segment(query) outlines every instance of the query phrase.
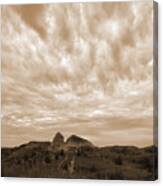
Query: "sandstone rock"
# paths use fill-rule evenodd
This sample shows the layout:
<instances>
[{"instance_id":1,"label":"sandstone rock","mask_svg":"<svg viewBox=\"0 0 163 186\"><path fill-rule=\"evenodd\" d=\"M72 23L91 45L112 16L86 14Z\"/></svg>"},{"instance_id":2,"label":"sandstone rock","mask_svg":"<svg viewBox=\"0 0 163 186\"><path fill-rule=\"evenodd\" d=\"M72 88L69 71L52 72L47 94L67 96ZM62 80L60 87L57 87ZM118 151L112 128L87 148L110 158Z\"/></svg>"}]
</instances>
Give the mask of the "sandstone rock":
<instances>
[{"instance_id":1,"label":"sandstone rock","mask_svg":"<svg viewBox=\"0 0 163 186\"><path fill-rule=\"evenodd\" d=\"M63 147L64 145L64 136L59 132L58 132L53 139L52 144L51 145L54 150L56 149L56 150Z\"/></svg>"},{"instance_id":2,"label":"sandstone rock","mask_svg":"<svg viewBox=\"0 0 163 186\"><path fill-rule=\"evenodd\" d=\"M80 147L81 146L93 146L93 144L87 140L79 137L75 135L70 136L67 140L66 143L67 147L68 146Z\"/></svg>"}]
</instances>

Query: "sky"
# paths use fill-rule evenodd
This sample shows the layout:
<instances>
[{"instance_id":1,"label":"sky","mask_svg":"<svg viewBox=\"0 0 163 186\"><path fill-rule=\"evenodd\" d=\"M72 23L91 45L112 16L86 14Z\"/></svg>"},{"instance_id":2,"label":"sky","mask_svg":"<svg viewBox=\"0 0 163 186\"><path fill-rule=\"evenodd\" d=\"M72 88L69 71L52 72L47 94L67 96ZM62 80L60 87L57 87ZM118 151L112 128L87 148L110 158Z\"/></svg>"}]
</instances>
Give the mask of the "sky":
<instances>
[{"instance_id":1,"label":"sky","mask_svg":"<svg viewBox=\"0 0 163 186\"><path fill-rule=\"evenodd\" d=\"M100 146L119 145L124 145L145 146L153 144L153 25L153 1L142 1L140 2L79 3L57 4L23 5L3 5L1 12L1 22L2 54L1 58L2 74L2 93L1 97L2 103L2 129L1 142L2 146L15 146L32 141L47 141L52 140L53 136L60 130L66 138L72 134L76 134L89 140L96 145Z\"/></svg>"}]
</instances>

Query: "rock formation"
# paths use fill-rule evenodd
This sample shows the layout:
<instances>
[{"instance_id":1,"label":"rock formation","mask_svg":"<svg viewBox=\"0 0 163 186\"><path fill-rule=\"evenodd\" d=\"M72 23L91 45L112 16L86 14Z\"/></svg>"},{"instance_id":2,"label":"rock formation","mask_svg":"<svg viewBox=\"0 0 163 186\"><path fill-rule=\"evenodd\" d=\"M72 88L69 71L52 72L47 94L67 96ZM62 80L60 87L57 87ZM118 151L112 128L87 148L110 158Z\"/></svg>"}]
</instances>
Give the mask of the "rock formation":
<instances>
[{"instance_id":1,"label":"rock formation","mask_svg":"<svg viewBox=\"0 0 163 186\"><path fill-rule=\"evenodd\" d=\"M68 147L71 146L77 147L84 146L93 146L93 144L87 140L79 137L75 135L70 136L68 139L67 138L66 144Z\"/></svg>"},{"instance_id":2,"label":"rock formation","mask_svg":"<svg viewBox=\"0 0 163 186\"><path fill-rule=\"evenodd\" d=\"M64 147L64 136L59 132L57 133L56 133L55 137L53 139L51 146L54 150L56 150L60 149Z\"/></svg>"},{"instance_id":3,"label":"rock formation","mask_svg":"<svg viewBox=\"0 0 163 186\"><path fill-rule=\"evenodd\" d=\"M60 150L62 149L67 150L71 147L76 147L89 146L93 147L93 144L87 140L82 138L75 135L71 135L66 141L65 143L64 140L64 136L59 132L58 132L53 139L52 143L51 144L51 148L56 151Z\"/></svg>"}]
</instances>

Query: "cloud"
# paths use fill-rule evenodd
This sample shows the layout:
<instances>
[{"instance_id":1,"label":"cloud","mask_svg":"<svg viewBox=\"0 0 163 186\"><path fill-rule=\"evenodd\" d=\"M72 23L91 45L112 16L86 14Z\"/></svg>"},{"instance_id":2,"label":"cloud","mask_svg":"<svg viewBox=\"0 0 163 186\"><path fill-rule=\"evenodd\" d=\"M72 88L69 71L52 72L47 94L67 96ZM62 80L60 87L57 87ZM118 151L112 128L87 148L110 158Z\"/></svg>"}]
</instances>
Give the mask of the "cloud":
<instances>
[{"instance_id":1,"label":"cloud","mask_svg":"<svg viewBox=\"0 0 163 186\"><path fill-rule=\"evenodd\" d=\"M89 127L92 123L96 123L96 120L101 122L101 129L99 130L94 126L95 133L99 139L105 127L108 129L107 119L114 117L122 117L138 120L143 117L139 125L128 124L136 130L137 126L144 131L144 144L152 141L146 139L146 130L152 130L152 119L147 125L146 121L153 116L153 49L152 10L153 6L152 2L100 3L54 4L40 5L2 6L2 73L3 77L2 84L2 93L3 125L7 122L9 126L25 127L29 126L38 130L41 122L45 131L47 126L53 124L59 130L71 125L71 121L80 128L83 133L79 131L75 128L74 132L90 136L92 131ZM86 125L81 124L80 120L88 122ZM119 123L117 129L122 129ZM135 145L137 140L137 136L135 136ZM128 131L126 127L122 124L125 130ZM143 128L145 123L146 129ZM80 123L75 124L75 121ZM107 140L101 143L108 142Z\"/></svg>"}]
</instances>

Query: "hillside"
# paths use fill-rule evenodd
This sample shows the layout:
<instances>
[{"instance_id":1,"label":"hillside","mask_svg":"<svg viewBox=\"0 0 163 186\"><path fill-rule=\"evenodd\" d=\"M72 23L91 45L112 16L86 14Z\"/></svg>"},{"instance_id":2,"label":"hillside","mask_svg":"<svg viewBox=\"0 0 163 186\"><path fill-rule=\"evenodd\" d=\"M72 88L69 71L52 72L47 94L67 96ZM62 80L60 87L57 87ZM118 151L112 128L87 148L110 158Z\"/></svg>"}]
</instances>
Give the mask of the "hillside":
<instances>
[{"instance_id":1,"label":"hillside","mask_svg":"<svg viewBox=\"0 0 163 186\"><path fill-rule=\"evenodd\" d=\"M131 146L119 146L101 147L97 147L87 140L72 134L65 143L64 138L61 133L57 133L52 142L30 142L14 148L2 148L2 157L1 155L2 163L2 177L39 177L58 178L103 179L109 179L116 180L114 179L143 180L155 180L157 177L157 147L151 146L144 148L139 148Z\"/></svg>"}]
</instances>

